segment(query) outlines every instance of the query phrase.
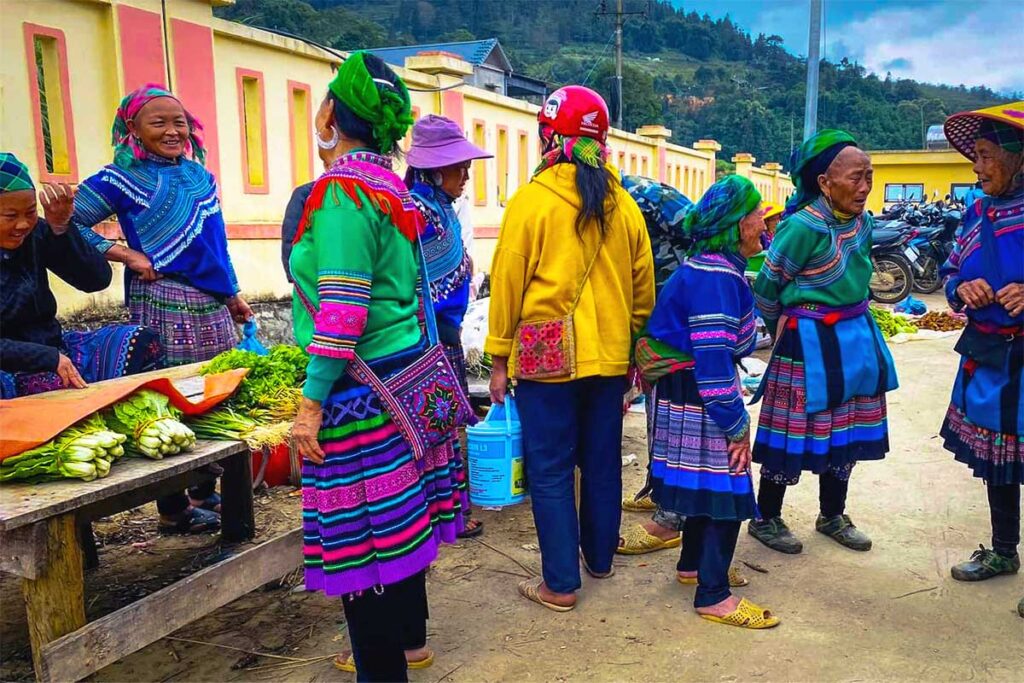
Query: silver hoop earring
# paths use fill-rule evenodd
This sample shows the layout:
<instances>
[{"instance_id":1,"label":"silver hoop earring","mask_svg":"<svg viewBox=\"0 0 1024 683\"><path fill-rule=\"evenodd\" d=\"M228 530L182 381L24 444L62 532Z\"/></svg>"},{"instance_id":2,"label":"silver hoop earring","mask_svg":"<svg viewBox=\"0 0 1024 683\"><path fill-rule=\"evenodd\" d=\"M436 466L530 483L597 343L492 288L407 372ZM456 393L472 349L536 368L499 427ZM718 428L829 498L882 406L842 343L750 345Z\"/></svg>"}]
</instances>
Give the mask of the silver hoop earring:
<instances>
[{"instance_id":1,"label":"silver hoop earring","mask_svg":"<svg viewBox=\"0 0 1024 683\"><path fill-rule=\"evenodd\" d=\"M326 141L322 139L319 131L316 132L315 136L318 147L324 150L330 150L335 148L339 142L339 133L336 127L331 126L332 135L331 139Z\"/></svg>"}]
</instances>

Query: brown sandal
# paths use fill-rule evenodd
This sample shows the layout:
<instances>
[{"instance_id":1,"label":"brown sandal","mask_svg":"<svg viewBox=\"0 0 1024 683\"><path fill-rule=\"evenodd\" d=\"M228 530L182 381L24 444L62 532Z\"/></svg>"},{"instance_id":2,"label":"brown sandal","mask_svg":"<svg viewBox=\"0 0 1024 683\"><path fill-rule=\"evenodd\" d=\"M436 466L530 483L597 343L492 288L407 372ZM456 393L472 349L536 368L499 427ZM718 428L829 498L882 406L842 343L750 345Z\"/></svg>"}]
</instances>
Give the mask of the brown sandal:
<instances>
[{"instance_id":1,"label":"brown sandal","mask_svg":"<svg viewBox=\"0 0 1024 683\"><path fill-rule=\"evenodd\" d=\"M537 577L536 578L525 580L518 584L518 591L520 595L529 600L554 611L564 613L574 609L575 604L567 606L560 605L546 601L542 597L539 590L540 586L543 582L543 578Z\"/></svg>"}]
</instances>

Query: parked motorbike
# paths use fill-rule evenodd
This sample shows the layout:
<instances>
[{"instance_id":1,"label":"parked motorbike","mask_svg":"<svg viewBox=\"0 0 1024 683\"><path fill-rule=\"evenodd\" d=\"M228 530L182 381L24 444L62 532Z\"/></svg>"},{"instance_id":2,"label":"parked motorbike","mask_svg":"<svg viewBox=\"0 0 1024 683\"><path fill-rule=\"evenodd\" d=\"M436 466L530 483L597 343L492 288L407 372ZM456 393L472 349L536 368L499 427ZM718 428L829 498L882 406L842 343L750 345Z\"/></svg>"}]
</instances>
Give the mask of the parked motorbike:
<instances>
[{"instance_id":1,"label":"parked motorbike","mask_svg":"<svg viewBox=\"0 0 1024 683\"><path fill-rule=\"evenodd\" d=\"M916 247L911 244L913 229L905 223L891 221L874 230L871 257L873 271L869 286L871 298L877 302L887 304L896 304L908 297L911 293L914 283L913 264L917 262L920 255Z\"/></svg>"},{"instance_id":2,"label":"parked motorbike","mask_svg":"<svg viewBox=\"0 0 1024 683\"><path fill-rule=\"evenodd\" d=\"M920 273L915 272L914 291L927 294L940 290L942 283L939 270L952 251L956 232L962 220L962 212L956 209L943 212L941 224L918 228L918 234L911 239L911 243L918 251L920 255L918 262Z\"/></svg>"}]
</instances>

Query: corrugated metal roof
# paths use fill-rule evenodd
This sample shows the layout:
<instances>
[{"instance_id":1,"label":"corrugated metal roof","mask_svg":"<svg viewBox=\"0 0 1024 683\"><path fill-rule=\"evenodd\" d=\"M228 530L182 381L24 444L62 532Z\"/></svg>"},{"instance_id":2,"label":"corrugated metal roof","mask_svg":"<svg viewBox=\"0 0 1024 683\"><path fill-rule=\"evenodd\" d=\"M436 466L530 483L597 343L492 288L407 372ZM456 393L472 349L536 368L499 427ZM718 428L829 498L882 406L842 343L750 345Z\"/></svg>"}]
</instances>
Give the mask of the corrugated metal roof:
<instances>
[{"instance_id":1,"label":"corrugated metal roof","mask_svg":"<svg viewBox=\"0 0 1024 683\"><path fill-rule=\"evenodd\" d=\"M368 50L389 64L403 68L406 58L422 52L442 51L454 54L473 65L478 66L484 62L498 44L497 38L483 40L445 43L438 43L380 48L375 48ZM507 62L502 51L502 59Z\"/></svg>"}]
</instances>

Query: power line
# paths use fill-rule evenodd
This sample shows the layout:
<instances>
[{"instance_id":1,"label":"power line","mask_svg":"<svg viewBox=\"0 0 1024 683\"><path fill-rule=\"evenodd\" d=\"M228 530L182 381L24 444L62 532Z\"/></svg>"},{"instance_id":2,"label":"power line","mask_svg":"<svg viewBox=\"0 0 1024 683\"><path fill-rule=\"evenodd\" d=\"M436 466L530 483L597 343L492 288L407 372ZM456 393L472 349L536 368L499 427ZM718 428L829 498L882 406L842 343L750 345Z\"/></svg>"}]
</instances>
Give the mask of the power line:
<instances>
[{"instance_id":1,"label":"power line","mask_svg":"<svg viewBox=\"0 0 1024 683\"><path fill-rule=\"evenodd\" d=\"M587 75L580 84L585 86L598 65L602 62L607 51L615 38L615 31L610 36L597 60L595 61Z\"/></svg>"}]
</instances>

